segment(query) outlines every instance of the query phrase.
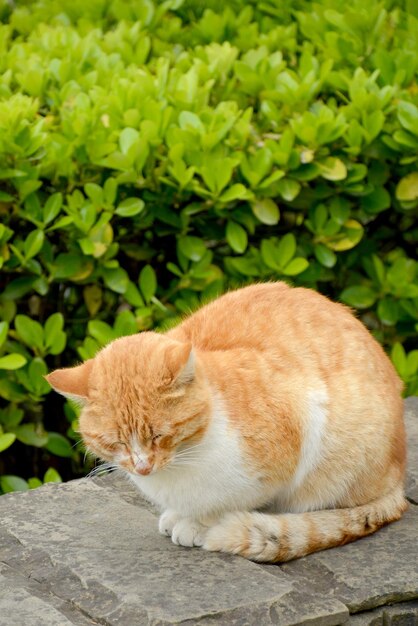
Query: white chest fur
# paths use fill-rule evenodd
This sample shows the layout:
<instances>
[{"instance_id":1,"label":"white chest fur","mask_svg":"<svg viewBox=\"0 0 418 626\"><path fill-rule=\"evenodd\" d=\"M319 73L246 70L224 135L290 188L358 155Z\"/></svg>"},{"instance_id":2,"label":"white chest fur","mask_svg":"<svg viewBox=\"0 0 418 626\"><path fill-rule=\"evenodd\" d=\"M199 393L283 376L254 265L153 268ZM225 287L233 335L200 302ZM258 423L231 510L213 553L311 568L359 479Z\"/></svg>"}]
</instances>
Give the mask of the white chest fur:
<instances>
[{"instance_id":1,"label":"white chest fur","mask_svg":"<svg viewBox=\"0 0 418 626\"><path fill-rule=\"evenodd\" d=\"M199 446L195 448L193 454L185 465L172 466L148 476L130 476L142 493L163 510L172 509L185 516L200 518L212 515L218 515L225 511L238 510L247 510L261 504L262 498L260 484L256 477L251 477L245 469L238 435L228 424L228 420L220 400L218 400L207 432Z\"/></svg>"}]
</instances>

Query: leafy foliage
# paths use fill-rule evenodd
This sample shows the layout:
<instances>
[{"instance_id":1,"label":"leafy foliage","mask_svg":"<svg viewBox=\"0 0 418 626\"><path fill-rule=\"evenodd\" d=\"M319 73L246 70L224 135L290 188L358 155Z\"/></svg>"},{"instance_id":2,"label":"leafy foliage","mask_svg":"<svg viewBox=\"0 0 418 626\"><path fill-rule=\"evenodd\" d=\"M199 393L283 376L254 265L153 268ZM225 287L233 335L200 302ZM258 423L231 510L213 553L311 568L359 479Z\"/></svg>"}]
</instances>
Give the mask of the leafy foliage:
<instances>
[{"instance_id":1,"label":"leafy foliage","mask_svg":"<svg viewBox=\"0 0 418 626\"><path fill-rule=\"evenodd\" d=\"M0 258L2 277L0 300L0 487L3 492L37 486L42 475L49 481L82 473L84 453L77 441L77 409L65 404L66 423L61 420L62 405L42 378L47 370L93 356L99 348L118 336L176 323L180 316L228 288L256 280L282 279L314 288L357 309L361 318L390 353L409 394L418 394L418 276L416 263L418 188L418 13L413 1L373 0L369 2L333 0L283 2L167 0L163 2L118 0L26 0L15 4L0 0Z\"/></svg>"}]
</instances>

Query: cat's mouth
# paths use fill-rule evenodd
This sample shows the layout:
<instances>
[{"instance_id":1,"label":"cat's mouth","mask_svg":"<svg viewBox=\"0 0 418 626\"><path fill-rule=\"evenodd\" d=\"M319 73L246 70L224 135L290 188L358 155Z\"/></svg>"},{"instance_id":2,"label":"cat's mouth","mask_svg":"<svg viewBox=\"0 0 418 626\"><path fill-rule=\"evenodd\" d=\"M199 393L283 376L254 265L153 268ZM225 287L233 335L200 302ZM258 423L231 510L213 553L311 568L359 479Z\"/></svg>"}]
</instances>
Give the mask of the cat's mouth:
<instances>
[{"instance_id":1,"label":"cat's mouth","mask_svg":"<svg viewBox=\"0 0 418 626\"><path fill-rule=\"evenodd\" d=\"M166 461L161 464L154 463L145 465L138 465L133 466L131 465L127 468L130 473L136 476L147 476L155 474L169 466L170 461Z\"/></svg>"},{"instance_id":2,"label":"cat's mouth","mask_svg":"<svg viewBox=\"0 0 418 626\"><path fill-rule=\"evenodd\" d=\"M139 468L135 467L134 469L134 473L138 475L145 476L151 474L154 470L154 466L148 466L146 467L141 467Z\"/></svg>"}]
</instances>

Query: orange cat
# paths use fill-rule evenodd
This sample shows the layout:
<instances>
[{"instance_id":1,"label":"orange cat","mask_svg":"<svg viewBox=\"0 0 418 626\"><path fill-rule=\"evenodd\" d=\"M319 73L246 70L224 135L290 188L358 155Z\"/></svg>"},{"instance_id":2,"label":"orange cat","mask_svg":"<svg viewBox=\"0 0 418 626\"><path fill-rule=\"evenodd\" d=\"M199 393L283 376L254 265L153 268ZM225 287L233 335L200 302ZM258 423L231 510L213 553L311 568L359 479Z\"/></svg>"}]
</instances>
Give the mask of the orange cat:
<instances>
[{"instance_id":1,"label":"orange cat","mask_svg":"<svg viewBox=\"0 0 418 626\"><path fill-rule=\"evenodd\" d=\"M127 472L145 496L162 510L159 527L176 544L234 553L258 561L284 561L358 539L401 517L408 506L404 498L405 442L400 392L402 385L382 348L344 306L334 303L311 290L290 287L283 283L259 284L228 293L194 313L166 334L147 332L113 341L92 359L74 368L56 370L47 379L58 392L86 403L80 418L80 430L89 451Z\"/></svg>"}]
</instances>

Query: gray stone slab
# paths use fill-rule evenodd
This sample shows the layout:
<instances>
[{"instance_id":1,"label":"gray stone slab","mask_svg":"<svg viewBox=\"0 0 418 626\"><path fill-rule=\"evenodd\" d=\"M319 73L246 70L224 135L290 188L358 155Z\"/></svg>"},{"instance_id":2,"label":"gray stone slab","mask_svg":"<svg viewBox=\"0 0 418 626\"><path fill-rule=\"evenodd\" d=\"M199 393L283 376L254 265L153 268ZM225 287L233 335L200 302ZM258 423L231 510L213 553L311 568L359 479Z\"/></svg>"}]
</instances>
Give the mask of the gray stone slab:
<instances>
[{"instance_id":1,"label":"gray stone slab","mask_svg":"<svg viewBox=\"0 0 418 626\"><path fill-rule=\"evenodd\" d=\"M317 553L301 559L280 566L280 570L294 579L298 579L302 590L307 592L338 599L348 607L351 613L372 609L379 606L418 598L418 506L411 505L400 521L389 525L370 536L353 543ZM265 569L274 574L274 566L266 565Z\"/></svg>"},{"instance_id":2,"label":"gray stone slab","mask_svg":"<svg viewBox=\"0 0 418 626\"><path fill-rule=\"evenodd\" d=\"M29 624L32 626L45 626L46 623L50 626L72 626L72 624L62 613L58 611L51 605L27 592L24 588L9 584L4 577L0 574L0 626L7 626L11 624L15 626L23 626Z\"/></svg>"},{"instance_id":3,"label":"gray stone slab","mask_svg":"<svg viewBox=\"0 0 418 626\"><path fill-rule=\"evenodd\" d=\"M408 446L408 453L407 476L406 489L407 497L418 505L418 397L410 397L405 402L405 422L407 434Z\"/></svg>"},{"instance_id":4,"label":"gray stone slab","mask_svg":"<svg viewBox=\"0 0 418 626\"><path fill-rule=\"evenodd\" d=\"M368 611L350 617L349 626L418 626L418 602L412 602L410 603L402 603L392 606L387 606L376 609L372 611Z\"/></svg>"},{"instance_id":5,"label":"gray stone slab","mask_svg":"<svg viewBox=\"0 0 418 626\"><path fill-rule=\"evenodd\" d=\"M32 492L4 495L0 501L0 559L13 572L37 582L53 596L71 604L84 615L109 626L193 624L199 619L199 624L275 624L279 615L282 626L300 623L308 618L312 623L341 624L347 617L347 608L334 598L311 597L305 606L300 600L295 604L294 582L285 572L273 576L255 564L241 558L174 546L169 539L158 535L156 514L134 493L127 491L128 497L119 497L113 478L113 488L106 489L89 480L75 481L62 485L48 485Z\"/></svg>"}]
</instances>

